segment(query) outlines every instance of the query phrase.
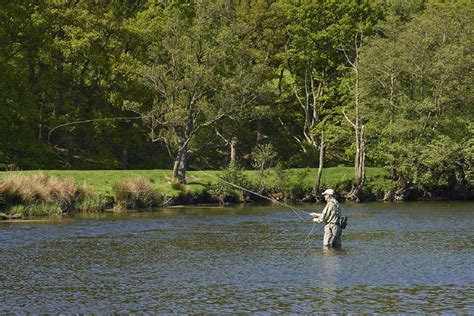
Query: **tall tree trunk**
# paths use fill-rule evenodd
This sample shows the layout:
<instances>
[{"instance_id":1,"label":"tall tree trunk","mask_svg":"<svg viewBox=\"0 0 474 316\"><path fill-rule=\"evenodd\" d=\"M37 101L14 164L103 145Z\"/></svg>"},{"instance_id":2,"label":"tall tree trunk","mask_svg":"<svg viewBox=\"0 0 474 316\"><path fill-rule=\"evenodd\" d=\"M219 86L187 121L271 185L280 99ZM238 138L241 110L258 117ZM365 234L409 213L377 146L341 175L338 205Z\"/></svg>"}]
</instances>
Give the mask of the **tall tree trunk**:
<instances>
[{"instance_id":1,"label":"tall tree trunk","mask_svg":"<svg viewBox=\"0 0 474 316\"><path fill-rule=\"evenodd\" d=\"M319 149L319 165L316 180L315 185L313 189L313 194L317 200L320 193L320 187L324 164L324 145L325 147L324 138L324 132L321 132L321 137Z\"/></svg>"},{"instance_id":2,"label":"tall tree trunk","mask_svg":"<svg viewBox=\"0 0 474 316\"><path fill-rule=\"evenodd\" d=\"M352 186L351 191L348 196L350 199L360 201L358 196L364 184L365 176L365 150L364 131L364 127L361 123L360 114L360 102L359 97L360 93L359 84L359 76L358 59L354 62L355 74L356 74L354 91L355 97L355 115L356 113L355 122L356 145L355 170L355 175L354 182Z\"/></svg>"},{"instance_id":3,"label":"tall tree trunk","mask_svg":"<svg viewBox=\"0 0 474 316\"><path fill-rule=\"evenodd\" d=\"M312 65L310 62L305 69L304 86L302 94L296 84L293 87L293 92L303 112L304 124L302 133L305 140L316 150L319 148L320 153L319 166L318 172L316 176L316 180L313 189L313 194L317 200L320 187L320 181L323 167L324 151L323 134L321 134L321 138L318 144L317 136L313 134L313 129L321 121L321 111L326 102L321 99L324 94L324 73L320 74L320 78L315 78ZM304 152L306 151L302 141L297 137L295 137L302 147Z\"/></svg>"},{"instance_id":4,"label":"tall tree trunk","mask_svg":"<svg viewBox=\"0 0 474 316\"><path fill-rule=\"evenodd\" d=\"M237 138L233 136L230 142L230 163L231 165L235 165L236 161L236 157L237 143Z\"/></svg>"},{"instance_id":5,"label":"tall tree trunk","mask_svg":"<svg viewBox=\"0 0 474 316\"><path fill-rule=\"evenodd\" d=\"M364 130L364 126L360 125L358 106L357 104L356 113L356 117L354 129L355 129L356 153L355 157L354 170L355 172L354 177L354 181L352 185L351 191L348 193L347 198L349 200L359 201L359 194L363 187L365 180L365 151Z\"/></svg>"},{"instance_id":6,"label":"tall tree trunk","mask_svg":"<svg viewBox=\"0 0 474 316\"><path fill-rule=\"evenodd\" d=\"M55 118L59 118L62 114L62 110L64 102L64 98L63 79L64 75L63 74L64 70L63 65L63 58L59 56L58 60L58 64L56 70L56 88L57 94L54 106L54 114Z\"/></svg>"},{"instance_id":7,"label":"tall tree trunk","mask_svg":"<svg viewBox=\"0 0 474 316\"><path fill-rule=\"evenodd\" d=\"M173 169L172 182L175 183L185 183L186 179L187 163L187 146L181 147L181 149L178 153L175 159Z\"/></svg>"},{"instance_id":8,"label":"tall tree trunk","mask_svg":"<svg viewBox=\"0 0 474 316\"><path fill-rule=\"evenodd\" d=\"M358 196L362 189L365 181L365 148L364 133L364 129L362 125L359 132L356 133L357 140L356 141L356 145L355 170L355 176L353 184L350 192L348 195L348 199L359 201L359 197Z\"/></svg>"},{"instance_id":9,"label":"tall tree trunk","mask_svg":"<svg viewBox=\"0 0 474 316\"><path fill-rule=\"evenodd\" d=\"M126 170L128 166L128 151L126 146L123 150L122 155L121 169Z\"/></svg>"},{"instance_id":10,"label":"tall tree trunk","mask_svg":"<svg viewBox=\"0 0 474 316\"><path fill-rule=\"evenodd\" d=\"M360 34L360 39L356 38L354 43L355 47L355 56L353 60L351 60L344 50L344 53L354 73L355 78L355 82L353 91L354 95L354 107L355 115L353 123L343 111L345 117L353 127L355 132L356 152L354 168L355 174L354 182L353 182L351 190L346 197L349 200L359 201L359 195L363 187L365 179L365 152L364 131L364 127L362 124L360 114L360 96L361 92L359 84L360 82L359 63L359 55L362 44L362 34Z\"/></svg>"},{"instance_id":11,"label":"tall tree trunk","mask_svg":"<svg viewBox=\"0 0 474 316\"><path fill-rule=\"evenodd\" d=\"M43 121L43 104L40 100L38 107L39 105L39 114L38 131L38 142L40 142L42 141L42 137Z\"/></svg>"},{"instance_id":12,"label":"tall tree trunk","mask_svg":"<svg viewBox=\"0 0 474 316\"><path fill-rule=\"evenodd\" d=\"M194 112L192 109L196 106L195 101L196 100L192 99L188 107L188 114L186 122L186 127L184 133L184 137L182 137L179 146L178 152L174 162L173 170L172 183L186 183L186 177L188 154L188 144L195 130L194 117Z\"/></svg>"}]
</instances>

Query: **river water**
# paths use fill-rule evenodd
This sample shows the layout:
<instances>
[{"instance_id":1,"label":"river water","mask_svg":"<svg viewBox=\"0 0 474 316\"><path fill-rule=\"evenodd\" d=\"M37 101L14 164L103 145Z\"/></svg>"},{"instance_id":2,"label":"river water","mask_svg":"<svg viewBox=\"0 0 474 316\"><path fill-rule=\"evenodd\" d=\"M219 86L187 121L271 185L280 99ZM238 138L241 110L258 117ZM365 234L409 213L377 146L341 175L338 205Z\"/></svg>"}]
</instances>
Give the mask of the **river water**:
<instances>
[{"instance_id":1,"label":"river water","mask_svg":"<svg viewBox=\"0 0 474 316\"><path fill-rule=\"evenodd\" d=\"M302 221L289 209L274 206L214 208L176 208L144 213L118 214L93 214L31 222L0 222L0 313L135 313L146 312L169 313L249 313L260 314L281 313L304 314L320 312L415 313L474 313L474 203L399 203L343 204L344 211L349 217L349 224L343 235L343 249L328 250L322 248L322 226L316 226L312 234L306 239L314 224ZM306 206L307 210L314 211L316 206Z\"/></svg>"}]
</instances>

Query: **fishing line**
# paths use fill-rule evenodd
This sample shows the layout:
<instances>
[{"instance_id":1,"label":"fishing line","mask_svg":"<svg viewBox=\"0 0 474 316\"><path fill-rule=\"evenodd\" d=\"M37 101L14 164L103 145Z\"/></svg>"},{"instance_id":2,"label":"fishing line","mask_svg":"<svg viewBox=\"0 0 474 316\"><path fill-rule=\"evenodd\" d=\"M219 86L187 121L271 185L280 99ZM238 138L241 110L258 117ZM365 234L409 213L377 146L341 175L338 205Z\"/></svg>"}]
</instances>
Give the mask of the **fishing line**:
<instances>
[{"instance_id":1,"label":"fishing line","mask_svg":"<svg viewBox=\"0 0 474 316\"><path fill-rule=\"evenodd\" d=\"M232 183L227 181L220 178L221 181L229 185L239 189L250 193L273 202L275 202L280 205L290 208L295 214L298 218L304 221L307 221L301 217L297 212L298 211L310 216L309 213L303 210L296 208L293 207L285 203L279 201L275 199L267 197L258 193ZM308 239L313 232L317 225L315 221L311 230L308 234L305 239L305 244L308 240Z\"/></svg>"},{"instance_id":2,"label":"fishing line","mask_svg":"<svg viewBox=\"0 0 474 316\"><path fill-rule=\"evenodd\" d=\"M242 190L250 193L278 204L289 208L293 211L298 218L304 221L306 221L305 219L300 216L297 212L298 211L310 216L309 213L303 210L296 208L293 207L285 203L279 201L275 199L262 195L258 193L242 187L222 179L219 179L223 182L227 184Z\"/></svg>"},{"instance_id":3,"label":"fishing line","mask_svg":"<svg viewBox=\"0 0 474 316\"><path fill-rule=\"evenodd\" d=\"M313 231L315 228L317 224L316 221L313 225L312 229L311 230L308 234L305 239L305 244L308 240L308 239L313 232Z\"/></svg>"},{"instance_id":4,"label":"fishing line","mask_svg":"<svg viewBox=\"0 0 474 316\"><path fill-rule=\"evenodd\" d=\"M107 118L91 119L78 121L70 122L58 125L54 127L48 132L47 139L48 145L52 147L51 143L50 142L51 135L56 129L67 126L71 125L88 123L93 122L105 121L116 120L132 120L141 119L141 115L137 117L117 117Z\"/></svg>"}]
</instances>

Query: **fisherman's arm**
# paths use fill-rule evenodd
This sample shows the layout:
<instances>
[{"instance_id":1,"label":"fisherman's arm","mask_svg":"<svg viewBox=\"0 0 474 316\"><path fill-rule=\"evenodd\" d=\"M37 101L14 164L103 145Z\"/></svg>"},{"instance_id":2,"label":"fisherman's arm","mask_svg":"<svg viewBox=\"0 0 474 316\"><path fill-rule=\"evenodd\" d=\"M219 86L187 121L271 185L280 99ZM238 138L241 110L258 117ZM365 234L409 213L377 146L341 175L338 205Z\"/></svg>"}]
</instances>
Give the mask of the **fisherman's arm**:
<instances>
[{"instance_id":1,"label":"fisherman's arm","mask_svg":"<svg viewBox=\"0 0 474 316\"><path fill-rule=\"evenodd\" d=\"M311 216L313 216L313 222L320 223L324 222L326 215L329 205L328 203L323 210L322 213L310 213Z\"/></svg>"},{"instance_id":2,"label":"fisherman's arm","mask_svg":"<svg viewBox=\"0 0 474 316\"><path fill-rule=\"evenodd\" d=\"M331 212L334 207L334 205L333 203L329 201L326 205L321 214L322 215L317 218L317 221L313 220L314 221L320 223L324 223L328 222L329 217Z\"/></svg>"},{"instance_id":3,"label":"fisherman's arm","mask_svg":"<svg viewBox=\"0 0 474 316\"><path fill-rule=\"evenodd\" d=\"M320 217L321 219L322 213L318 213L314 212L313 213L309 213L309 215L313 217L313 222L317 222L317 223L321 222Z\"/></svg>"}]
</instances>

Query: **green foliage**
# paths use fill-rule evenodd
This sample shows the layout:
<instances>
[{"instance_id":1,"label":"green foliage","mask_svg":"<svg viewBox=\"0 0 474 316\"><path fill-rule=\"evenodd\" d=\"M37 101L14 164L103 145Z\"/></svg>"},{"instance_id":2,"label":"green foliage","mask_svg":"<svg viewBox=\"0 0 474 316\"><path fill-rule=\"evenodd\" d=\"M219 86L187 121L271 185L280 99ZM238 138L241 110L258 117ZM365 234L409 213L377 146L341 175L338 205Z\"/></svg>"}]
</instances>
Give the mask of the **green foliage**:
<instances>
[{"instance_id":1,"label":"green foliage","mask_svg":"<svg viewBox=\"0 0 474 316\"><path fill-rule=\"evenodd\" d=\"M243 192L240 190L222 181L217 181L219 182L209 184L208 194L209 193L211 197L217 200L222 204L226 202L235 202L243 200ZM237 163L231 163L223 173L221 179L225 181L244 188L249 188L249 182L242 169Z\"/></svg>"},{"instance_id":2,"label":"green foliage","mask_svg":"<svg viewBox=\"0 0 474 316\"><path fill-rule=\"evenodd\" d=\"M307 185L307 178L310 177L310 169L292 170L284 169L282 164L279 162L274 168L265 170L265 179L263 182L260 178L260 187L264 186L262 190L271 193L283 193L284 197L294 200L303 198L305 196L310 192L311 185Z\"/></svg>"},{"instance_id":3,"label":"green foliage","mask_svg":"<svg viewBox=\"0 0 474 316\"><path fill-rule=\"evenodd\" d=\"M266 169L270 167L272 164L277 155L272 144L261 144L256 146L256 147L252 153L252 163L254 167L262 172Z\"/></svg>"},{"instance_id":4,"label":"green foliage","mask_svg":"<svg viewBox=\"0 0 474 316\"><path fill-rule=\"evenodd\" d=\"M61 208L58 203L50 202L38 202L26 205L22 204L15 205L9 209L9 214L20 214L24 217L45 216L57 215L62 214Z\"/></svg>"},{"instance_id":5,"label":"green foliage","mask_svg":"<svg viewBox=\"0 0 474 316\"><path fill-rule=\"evenodd\" d=\"M447 192L454 194L468 190L472 182L472 175L466 174L468 163L468 158L463 150L463 145L455 142L450 138L446 136L439 136L428 144L419 157L418 167L416 170L413 178L415 183L419 184L425 192L436 192L436 190L443 189Z\"/></svg>"},{"instance_id":6,"label":"green foliage","mask_svg":"<svg viewBox=\"0 0 474 316\"><path fill-rule=\"evenodd\" d=\"M255 168L259 170L258 177L258 181L259 183L257 191L270 191L271 189L269 179L271 172L269 168L273 163L277 155L272 144L258 144L252 153L252 164Z\"/></svg>"},{"instance_id":7,"label":"green foliage","mask_svg":"<svg viewBox=\"0 0 474 316\"><path fill-rule=\"evenodd\" d=\"M412 181L428 194L436 193L436 188L446 191L469 191L468 158L470 149L466 145L473 136L470 126L470 119L474 114L472 106L472 89L469 83L472 76L472 51L466 43L470 41L470 32L458 32L463 29L471 30L474 14L471 6L460 3L440 6L431 3L425 10L405 24L396 23L390 18L384 26L383 36L374 38L363 53L361 63L365 78L364 84L366 89L366 110L369 114L369 154L375 163L384 164L393 169L393 173L403 185L408 181Z\"/></svg>"},{"instance_id":8,"label":"green foliage","mask_svg":"<svg viewBox=\"0 0 474 316\"><path fill-rule=\"evenodd\" d=\"M214 183L217 176L209 171L199 177L192 172L186 173L187 183L172 188L168 170L176 160L181 170L219 169L227 165L231 150L246 169L253 166L261 172L251 175L255 188L270 191L285 190L290 195L299 195L314 183L314 177L301 185L285 184L284 178L291 177L291 171L280 169L270 170L269 160L285 161L285 167L315 167L318 162L318 146L324 132L325 146L325 166L349 165L353 163L354 151L353 138L341 111L351 105L353 77L346 66L347 60L354 57L354 34L364 34L360 65L362 114L366 137L367 165L388 167L401 186L411 181L426 197L447 193L470 197L473 189L472 72L472 39L473 5L468 1L386 1L364 2L325 1L230 2L221 0L192 2L184 1L28 1L13 0L0 2L0 168L41 169L164 169L151 171L154 188L170 196L206 191L206 183ZM95 174L69 172L80 181L92 181L102 196L112 196L111 184L124 178L123 174L111 172L107 184ZM59 206L69 210L75 202L82 209L104 209L102 200L93 197ZM327 182L322 183L336 185L343 192L351 176ZM383 188L370 180L366 192L383 192ZM273 143L273 149L254 149L264 143ZM138 170L129 174L150 177L146 171ZM108 118L135 117L130 120Z\"/></svg>"},{"instance_id":9,"label":"green foliage","mask_svg":"<svg viewBox=\"0 0 474 316\"><path fill-rule=\"evenodd\" d=\"M199 130L212 128L226 117L239 117L247 115L266 82L262 78L263 68L253 66L244 25L239 24L233 16L232 11L225 8L221 2L204 1L192 4L189 12L189 7L173 6L165 8L150 6L136 22L141 25L143 17L153 32L143 34L143 41L147 43L148 56L137 69L136 74L142 84L148 92L145 97L124 102L124 107L141 115L150 132L152 141L163 140L175 161L174 178L183 177L175 180L184 181L188 156L197 150L195 136Z\"/></svg>"}]
</instances>

